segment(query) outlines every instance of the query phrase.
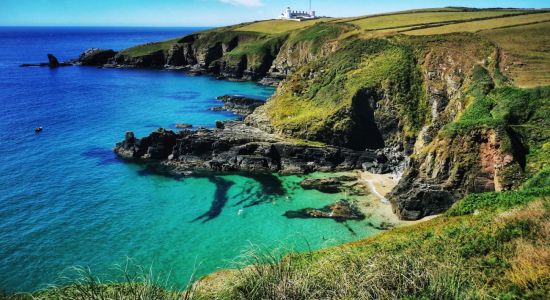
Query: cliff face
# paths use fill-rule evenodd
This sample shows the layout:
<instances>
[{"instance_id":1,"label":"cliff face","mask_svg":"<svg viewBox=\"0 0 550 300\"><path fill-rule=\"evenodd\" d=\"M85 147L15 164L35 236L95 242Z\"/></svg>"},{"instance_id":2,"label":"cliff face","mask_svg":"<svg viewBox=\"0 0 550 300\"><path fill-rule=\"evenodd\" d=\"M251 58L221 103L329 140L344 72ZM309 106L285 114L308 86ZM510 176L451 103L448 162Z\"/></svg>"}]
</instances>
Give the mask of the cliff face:
<instances>
[{"instance_id":1,"label":"cliff face","mask_svg":"<svg viewBox=\"0 0 550 300\"><path fill-rule=\"evenodd\" d=\"M184 68L192 72L208 74L235 79L252 80L258 80L266 77L280 80L285 78L300 66L319 57L324 56L333 51L334 47L324 43L351 29L348 25L334 24L323 24L289 33L266 34L249 31L239 31L231 27L212 30L190 35L180 39L143 45L125 50L113 56L108 65L120 67L179 68Z\"/></svg>"},{"instance_id":2,"label":"cliff face","mask_svg":"<svg viewBox=\"0 0 550 300\"><path fill-rule=\"evenodd\" d=\"M353 35L354 27L345 23L322 23L283 33L261 33L236 30L230 27L194 34L180 39L130 48L115 55L110 62L111 66L184 68L190 71L240 79L268 79L282 80L274 96L263 106L256 109L245 121L248 126L272 136L326 143L331 154L320 154L307 147L297 151L282 151L276 146L283 141L248 141L222 149L228 155L216 157L217 147L207 150L205 156L197 160L202 166L208 161L211 170L257 170L299 172L361 167L373 172L392 172L404 175L390 197L395 212L404 219L415 219L445 211L458 199L469 193L512 189L518 186L525 176L541 169L547 153L547 133L532 129L543 124L548 125L547 89L528 91L511 87L499 72L499 48L476 34L462 33L446 35L415 37L400 35L382 38L363 38ZM169 146L161 158L166 160L171 152L170 164L194 166L185 145L193 145L206 135L191 134ZM118 147L124 157L125 146ZM308 154L314 158L308 163ZM326 158L316 159L315 154Z\"/></svg>"},{"instance_id":3,"label":"cliff face","mask_svg":"<svg viewBox=\"0 0 550 300\"><path fill-rule=\"evenodd\" d=\"M449 36L355 40L343 44L332 54L321 60L313 60L297 70L282 84L266 106L247 118L246 122L280 134L355 149L372 149L388 162L384 168L376 168L369 164L363 165L367 170L378 172L404 172L402 179L390 196L394 211L403 219L416 219L445 211L457 200L470 193L507 190L516 188L526 175L525 165L529 140L533 138L532 134L518 135L514 126L524 126L532 121L533 108L529 103L533 101L543 101L544 95L534 97L523 95L521 90L510 88L498 71L498 49L492 44L473 34L456 34ZM510 107L515 107L522 111L521 116L510 117L518 112ZM510 106L516 97L523 100Z\"/></svg>"}]
</instances>

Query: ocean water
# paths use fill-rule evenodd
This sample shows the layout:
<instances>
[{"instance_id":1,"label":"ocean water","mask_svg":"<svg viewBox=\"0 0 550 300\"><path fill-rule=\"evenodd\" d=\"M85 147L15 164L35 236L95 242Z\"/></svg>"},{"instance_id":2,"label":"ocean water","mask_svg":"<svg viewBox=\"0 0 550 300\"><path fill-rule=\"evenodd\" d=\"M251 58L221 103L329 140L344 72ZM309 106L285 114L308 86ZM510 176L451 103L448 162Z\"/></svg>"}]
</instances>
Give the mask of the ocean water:
<instances>
[{"instance_id":1,"label":"ocean water","mask_svg":"<svg viewBox=\"0 0 550 300\"><path fill-rule=\"evenodd\" d=\"M316 249L362 238L377 232L366 221L339 223L329 220L287 219L281 215L287 210L308 207L322 207L343 197L300 189L298 176L217 174L175 179L152 174L140 166L122 162L114 156L111 149L129 129L142 136L159 127L173 128L176 123L190 123L211 128L217 120L237 118L229 113L208 111L210 107L220 105L214 97L226 94L242 94L268 99L274 89L255 84L219 81L209 77L194 77L173 71L104 69L90 67L42 68L19 68L18 64L46 61L46 53L52 53L62 60L73 58L88 47L121 49L135 44L177 37L200 29L187 28L0 28L0 232L0 289L11 291L32 291L60 281L75 266L85 266L109 280L117 280L119 272L113 267L130 259L136 264L152 269L160 274L170 274L167 285L183 286L193 273L200 276L221 268L231 267L238 256L253 245L266 249L286 249L298 251ZM38 125L45 129L39 135L33 131Z\"/></svg>"}]
</instances>

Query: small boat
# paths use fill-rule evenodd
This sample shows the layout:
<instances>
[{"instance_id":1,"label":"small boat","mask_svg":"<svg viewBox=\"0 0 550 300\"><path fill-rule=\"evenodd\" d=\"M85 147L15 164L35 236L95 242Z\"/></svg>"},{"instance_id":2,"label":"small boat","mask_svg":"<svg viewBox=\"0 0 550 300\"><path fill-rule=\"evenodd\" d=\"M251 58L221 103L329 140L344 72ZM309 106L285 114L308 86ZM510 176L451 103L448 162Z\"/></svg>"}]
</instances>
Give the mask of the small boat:
<instances>
[{"instance_id":1,"label":"small boat","mask_svg":"<svg viewBox=\"0 0 550 300\"><path fill-rule=\"evenodd\" d=\"M36 129L35 127L35 132L38 133L43 131L43 127L37 127Z\"/></svg>"}]
</instances>

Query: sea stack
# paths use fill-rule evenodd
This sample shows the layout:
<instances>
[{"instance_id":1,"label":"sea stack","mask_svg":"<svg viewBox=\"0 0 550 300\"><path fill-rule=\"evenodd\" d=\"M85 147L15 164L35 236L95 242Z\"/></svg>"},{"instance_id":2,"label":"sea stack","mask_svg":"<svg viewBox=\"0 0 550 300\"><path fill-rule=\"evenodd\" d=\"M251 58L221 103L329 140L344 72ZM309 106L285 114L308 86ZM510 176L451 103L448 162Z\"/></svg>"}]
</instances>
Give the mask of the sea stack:
<instances>
[{"instance_id":1,"label":"sea stack","mask_svg":"<svg viewBox=\"0 0 550 300\"><path fill-rule=\"evenodd\" d=\"M48 64L50 68L56 68L60 66L60 64L58 60L55 56L51 54L47 54L48 58Z\"/></svg>"}]
</instances>

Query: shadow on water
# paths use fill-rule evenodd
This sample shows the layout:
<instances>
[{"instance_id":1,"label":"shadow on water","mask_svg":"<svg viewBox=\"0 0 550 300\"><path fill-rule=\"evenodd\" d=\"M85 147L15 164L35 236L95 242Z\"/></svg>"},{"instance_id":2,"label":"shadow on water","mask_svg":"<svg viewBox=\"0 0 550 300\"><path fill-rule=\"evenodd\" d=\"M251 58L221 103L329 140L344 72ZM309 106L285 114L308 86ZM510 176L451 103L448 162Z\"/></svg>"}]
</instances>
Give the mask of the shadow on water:
<instances>
[{"instance_id":1,"label":"shadow on water","mask_svg":"<svg viewBox=\"0 0 550 300\"><path fill-rule=\"evenodd\" d=\"M94 148L89 148L89 149L82 153L82 156L96 160L97 165L100 166L120 163L113 151L109 149L102 148L96 147L92 147Z\"/></svg>"},{"instance_id":2,"label":"shadow on water","mask_svg":"<svg viewBox=\"0 0 550 300\"><path fill-rule=\"evenodd\" d=\"M229 197L228 192L236 183L222 176L229 175L236 175L252 179L259 184L259 189L252 185L245 185L239 195L244 197L232 207L240 206L249 207L271 202L276 197L280 197L286 195L287 193L279 177L268 173L258 173L254 174L246 173L228 173L218 174L211 172L196 172L188 176L170 174L161 168L156 164L140 164L141 168L136 172L140 176L161 176L180 181L190 178L198 179L203 178L208 180L215 185L215 192L209 210L192 220L192 223L201 220L203 224L219 216L229 201Z\"/></svg>"},{"instance_id":3,"label":"shadow on water","mask_svg":"<svg viewBox=\"0 0 550 300\"><path fill-rule=\"evenodd\" d=\"M238 174L244 177L250 178L254 180L260 184L260 190L254 192L251 187L248 187L243 190L242 194L249 195L244 198L232 206L238 206L243 205L245 208L259 205L270 202L272 201L274 197L278 197L286 195L287 193L279 177L276 176L270 173L262 173L260 174Z\"/></svg>"},{"instance_id":4,"label":"shadow on water","mask_svg":"<svg viewBox=\"0 0 550 300\"><path fill-rule=\"evenodd\" d=\"M234 205L233 207L242 205L245 207L250 207L270 202L274 197L286 195L286 192L281 181L278 177L272 174L255 174L239 173L238 175L252 179L260 184L260 190L255 192L253 186L245 186L239 194L240 195L245 197ZM216 192L210 208L207 212L194 219L193 222L203 219L203 224L219 216L227 203L229 199L228 194L229 190L235 183L219 176L195 175L192 177L206 178L216 185Z\"/></svg>"},{"instance_id":5,"label":"shadow on water","mask_svg":"<svg viewBox=\"0 0 550 300\"><path fill-rule=\"evenodd\" d=\"M203 214L194 219L193 222L203 219L202 223L205 223L219 216L220 215L228 200L227 192L234 184L234 182L224 179L220 177L207 177L208 180L216 185L216 189L214 197L209 210Z\"/></svg>"}]
</instances>

